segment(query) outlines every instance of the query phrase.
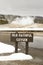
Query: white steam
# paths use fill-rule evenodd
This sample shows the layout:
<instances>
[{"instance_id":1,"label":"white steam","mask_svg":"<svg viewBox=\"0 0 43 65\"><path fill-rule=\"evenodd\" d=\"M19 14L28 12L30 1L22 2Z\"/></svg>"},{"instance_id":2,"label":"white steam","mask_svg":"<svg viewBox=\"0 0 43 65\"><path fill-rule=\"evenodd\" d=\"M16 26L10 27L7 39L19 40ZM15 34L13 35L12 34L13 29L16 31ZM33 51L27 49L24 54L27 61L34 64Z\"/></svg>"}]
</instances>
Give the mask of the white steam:
<instances>
[{"instance_id":1,"label":"white steam","mask_svg":"<svg viewBox=\"0 0 43 65\"><path fill-rule=\"evenodd\" d=\"M18 18L18 17L13 21L10 23L13 24L24 25L33 24L34 22L34 18L32 17L28 17Z\"/></svg>"}]
</instances>

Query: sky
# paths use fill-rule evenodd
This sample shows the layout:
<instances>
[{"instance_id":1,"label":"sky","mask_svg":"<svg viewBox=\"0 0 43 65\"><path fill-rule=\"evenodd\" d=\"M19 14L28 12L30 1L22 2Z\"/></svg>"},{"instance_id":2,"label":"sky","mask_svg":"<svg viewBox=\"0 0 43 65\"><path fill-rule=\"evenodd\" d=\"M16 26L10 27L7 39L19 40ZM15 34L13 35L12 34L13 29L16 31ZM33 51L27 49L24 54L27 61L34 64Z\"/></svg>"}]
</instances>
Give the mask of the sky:
<instances>
[{"instance_id":1,"label":"sky","mask_svg":"<svg viewBox=\"0 0 43 65\"><path fill-rule=\"evenodd\" d=\"M21 15L27 15L25 16L32 15L39 15L43 16L43 0L0 0L0 14L8 14Z\"/></svg>"}]
</instances>

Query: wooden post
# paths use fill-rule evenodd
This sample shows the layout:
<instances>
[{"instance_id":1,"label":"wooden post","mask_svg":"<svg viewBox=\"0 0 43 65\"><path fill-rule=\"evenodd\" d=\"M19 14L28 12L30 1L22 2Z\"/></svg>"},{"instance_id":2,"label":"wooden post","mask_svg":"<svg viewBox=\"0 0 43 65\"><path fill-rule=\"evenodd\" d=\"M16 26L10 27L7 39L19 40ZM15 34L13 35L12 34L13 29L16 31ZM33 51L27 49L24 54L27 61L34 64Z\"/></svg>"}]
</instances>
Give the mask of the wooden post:
<instances>
[{"instance_id":1,"label":"wooden post","mask_svg":"<svg viewBox=\"0 0 43 65\"><path fill-rule=\"evenodd\" d=\"M28 54L28 42L26 42L26 54Z\"/></svg>"},{"instance_id":2,"label":"wooden post","mask_svg":"<svg viewBox=\"0 0 43 65\"><path fill-rule=\"evenodd\" d=\"M19 52L18 51L18 42L15 42L15 53Z\"/></svg>"}]
</instances>

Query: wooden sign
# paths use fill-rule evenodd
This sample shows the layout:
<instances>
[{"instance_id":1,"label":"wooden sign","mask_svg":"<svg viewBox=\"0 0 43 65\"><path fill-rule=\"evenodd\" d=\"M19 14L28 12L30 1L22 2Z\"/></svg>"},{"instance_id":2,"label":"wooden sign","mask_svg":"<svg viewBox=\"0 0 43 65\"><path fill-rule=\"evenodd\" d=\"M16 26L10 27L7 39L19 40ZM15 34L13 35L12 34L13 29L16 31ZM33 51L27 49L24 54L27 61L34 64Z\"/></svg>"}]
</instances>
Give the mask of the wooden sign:
<instances>
[{"instance_id":1,"label":"wooden sign","mask_svg":"<svg viewBox=\"0 0 43 65\"><path fill-rule=\"evenodd\" d=\"M11 41L16 42L33 42L33 34L31 33L11 33Z\"/></svg>"}]
</instances>

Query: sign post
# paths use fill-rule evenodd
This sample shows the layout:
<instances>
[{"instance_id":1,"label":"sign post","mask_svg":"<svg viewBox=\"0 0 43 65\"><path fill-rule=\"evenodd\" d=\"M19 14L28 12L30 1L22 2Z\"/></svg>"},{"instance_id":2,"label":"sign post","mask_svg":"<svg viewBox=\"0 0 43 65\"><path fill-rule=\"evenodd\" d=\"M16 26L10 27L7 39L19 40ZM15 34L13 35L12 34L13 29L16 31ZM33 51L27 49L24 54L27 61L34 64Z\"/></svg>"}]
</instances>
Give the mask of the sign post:
<instances>
[{"instance_id":1,"label":"sign post","mask_svg":"<svg viewBox=\"0 0 43 65\"><path fill-rule=\"evenodd\" d=\"M21 33L15 32L17 33L11 33L11 41L16 42L15 45L15 51L17 54L18 50L17 51L18 48L18 42L26 42L26 54L28 54L28 42L33 42L33 33Z\"/></svg>"}]
</instances>

